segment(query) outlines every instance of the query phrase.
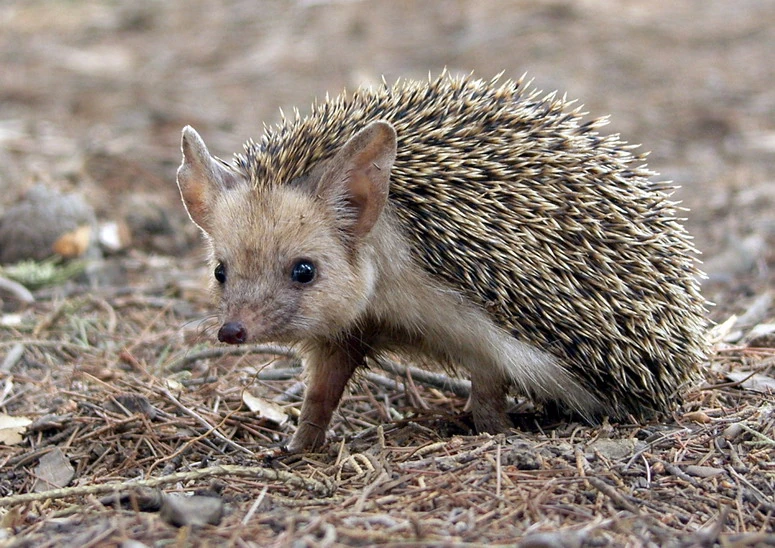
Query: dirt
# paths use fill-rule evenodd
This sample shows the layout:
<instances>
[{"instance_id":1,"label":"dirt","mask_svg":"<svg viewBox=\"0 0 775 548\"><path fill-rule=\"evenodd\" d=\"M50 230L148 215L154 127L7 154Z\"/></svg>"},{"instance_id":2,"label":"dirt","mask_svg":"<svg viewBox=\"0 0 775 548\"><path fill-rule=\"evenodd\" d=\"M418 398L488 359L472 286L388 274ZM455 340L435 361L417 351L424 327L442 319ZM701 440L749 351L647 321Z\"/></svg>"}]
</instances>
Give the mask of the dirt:
<instances>
[{"instance_id":1,"label":"dirt","mask_svg":"<svg viewBox=\"0 0 775 548\"><path fill-rule=\"evenodd\" d=\"M286 471L295 481L326 480L327 495L261 474L172 481L161 486L167 491L209 490L227 504L221 525L172 527L158 513L116 508L99 493L80 493L11 505L3 516L0 542L18 546L115 546L134 538L149 545L463 545L528 541L541 546L775 544L772 381L775 346L766 326L775 323L771 294L775 285L775 4L767 0L669 2L409 0L189 1L5 0L0 8L0 215L37 184L86 198L101 223L115 222L132 235L125 249L90 260L82 277L34 291L35 303L25 304L1 290L0 354L1 412L34 420L21 444L0 445L0 492L5 498L31 491L40 456L58 447L75 469L69 487L96 486L229 464ZM516 78L526 72L535 87L576 97L593 118L611 114L609 129L650 151L649 166L681 187L676 196L688 207L686 224L701 251L709 278L703 285L715 323L748 314L722 328L702 386L689 388L685 403L666 424L584 426L525 419L522 430L508 438L473 437L459 397L397 378L365 377L356 384L333 425L335 437L326 454L277 460L270 449L286 439L294 427L257 419L244 405L244 389L298 409L298 371L278 380L259 380L259 365L288 366L255 353L202 355L214 344L200 236L183 211L175 183L181 128L188 123L201 132L212 152L226 159L267 124L330 93L399 78L427 78L444 70ZM154 411L108 406L127 394L143 399ZM729 375L741 371L759 375L758 389ZM735 423L743 429L733 437L727 430ZM7 360L19 343L22 357ZM214 428L239 448L214 436ZM611 438L615 451L598 443Z\"/></svg>"}]
</instances>

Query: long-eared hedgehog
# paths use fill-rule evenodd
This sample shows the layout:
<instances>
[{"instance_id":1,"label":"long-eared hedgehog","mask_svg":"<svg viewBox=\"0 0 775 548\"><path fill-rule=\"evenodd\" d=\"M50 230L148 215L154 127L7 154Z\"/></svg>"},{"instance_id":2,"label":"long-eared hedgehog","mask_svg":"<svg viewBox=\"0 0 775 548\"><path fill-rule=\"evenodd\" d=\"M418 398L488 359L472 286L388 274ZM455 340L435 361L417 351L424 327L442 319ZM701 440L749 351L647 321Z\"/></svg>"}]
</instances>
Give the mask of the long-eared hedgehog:
<instances>
[{"instance_id":1,"label":"long-eared hedgehog","mask_svg":"<svg viewBox=\"0 0 775 548\"><path fill-rule=\"evenodd\" d=\"M217 338L231 344L268 341L298 343L306 362L307 388L299 424L288 449L298 451L319 448L348 380L367 357L390 351L411 359L465 370L473 383L470 404L477 430L493 432L508 429L507 395L511 391L545 402L555 402L586 417L646 418L669 410L705 355L705 309L699 289L695 250L681 223L670 184L651 181L654 175L617 135L600 135L604 120L585 120L579 109L554 94L544 95L520 81L483 80L445 75L427 82L407 81L342 95L314 104L310 113L267 128L259 143L249 142L231 165L211 156L196 131L184 128L178 182L186 209L208 240L223 323Z\"/></svg>"}]
</instances>

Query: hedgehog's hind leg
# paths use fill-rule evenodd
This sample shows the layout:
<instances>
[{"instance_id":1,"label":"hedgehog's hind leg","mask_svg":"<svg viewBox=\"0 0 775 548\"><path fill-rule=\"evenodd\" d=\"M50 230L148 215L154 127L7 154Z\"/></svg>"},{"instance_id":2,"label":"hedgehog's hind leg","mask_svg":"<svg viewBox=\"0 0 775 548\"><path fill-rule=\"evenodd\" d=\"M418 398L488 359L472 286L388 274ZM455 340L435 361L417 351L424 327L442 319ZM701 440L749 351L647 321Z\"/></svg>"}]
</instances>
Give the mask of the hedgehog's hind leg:
<instances>
[{"instance_id":1,"label":"hedgehog's hind leg","mask_svg":"<svg viewBox=\"0 0 775 548\"><path fill-rule=\"evenodd\" d=\"M471 394L466 407L471 411L475 428L478 433L489 433L493 434L510 431L513 425L507 414L509 385L505 380L497 380L490 378L479 378L472 374L472 383Z\"/></svg>"}]
</instances>

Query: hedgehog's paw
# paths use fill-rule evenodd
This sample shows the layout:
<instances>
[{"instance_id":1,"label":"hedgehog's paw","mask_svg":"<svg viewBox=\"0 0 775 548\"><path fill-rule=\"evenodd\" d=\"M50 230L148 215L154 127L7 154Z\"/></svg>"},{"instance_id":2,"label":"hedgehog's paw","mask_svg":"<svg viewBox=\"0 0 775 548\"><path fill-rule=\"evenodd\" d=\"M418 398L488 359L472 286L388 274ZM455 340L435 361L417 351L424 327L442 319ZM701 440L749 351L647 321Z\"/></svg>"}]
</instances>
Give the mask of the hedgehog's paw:
<instances>
[{"instance_id":1,"label":"hedgehog's paw","mask_svg":"<svg viewBox=\"0 0 775 548\"><path fill-rule=\"evenodd\" d=\"M319 449L324 445L326 437L325 429L315 424L306 421L302 421L290 442L285 448L288 453L298 453L313 452Z\"/></svg>"},{"instance_id":2,"label":"hedgehog's paw","mask_svg":"<svg viewBox=\"0 0 775 548\"><path fill-rule=\"evenodd\" d=\"M467 405L472 413L475 427L478 433L489 433L494 434L507 432L514 426L507 414L508 403L507 398L507 387L498 383L477 383L473 382L471 396Z\"/></svg>"},{"instance_id":3,"label":"hedgehog's paw","mask_svg":"<svg viewBox=\"0 0 775 548\"><path fill-rule=\"evenodd\" d=\"M474 408L473 413L473 420L477 433L488 433L492 434L503 433L508 433L513 427L513 423L505 412L495 413L489 410L480 409L478 413Z\"/></svg>"}]
</instances>

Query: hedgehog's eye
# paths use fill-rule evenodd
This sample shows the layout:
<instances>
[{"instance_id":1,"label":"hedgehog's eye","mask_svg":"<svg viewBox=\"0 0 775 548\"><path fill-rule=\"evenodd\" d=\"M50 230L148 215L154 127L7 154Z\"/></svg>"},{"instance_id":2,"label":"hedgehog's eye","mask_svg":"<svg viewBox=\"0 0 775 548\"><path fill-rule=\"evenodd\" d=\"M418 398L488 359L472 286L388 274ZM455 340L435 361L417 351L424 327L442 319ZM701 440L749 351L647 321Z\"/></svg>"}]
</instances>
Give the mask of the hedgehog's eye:
<instances>
[{"instance_id":1,"label":"hedgehog's eye","mask_svg":"<svg viewBox=\"0 0 775 548\"><path fill-rule=\"evenodd\" d=\"M219 261L216 266L214 270L214 277L218 283L223 284L226 282L226 268L223 262Z\"/></svg>"},{"instance_id":2,"label":"hedgehog's eye","mask_svg":"<svg viewBox=\"0 0 775 548\"><path fill-rule=\"evenodd\" d=\"M308 284L314 280L316 275L316 269L313 263L307 259L299 259L293 266L291 273L291 279L295 282L302 284Z\"/></svg>"}]
</instances>

